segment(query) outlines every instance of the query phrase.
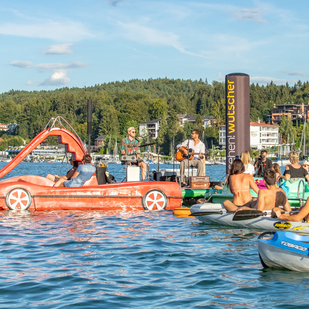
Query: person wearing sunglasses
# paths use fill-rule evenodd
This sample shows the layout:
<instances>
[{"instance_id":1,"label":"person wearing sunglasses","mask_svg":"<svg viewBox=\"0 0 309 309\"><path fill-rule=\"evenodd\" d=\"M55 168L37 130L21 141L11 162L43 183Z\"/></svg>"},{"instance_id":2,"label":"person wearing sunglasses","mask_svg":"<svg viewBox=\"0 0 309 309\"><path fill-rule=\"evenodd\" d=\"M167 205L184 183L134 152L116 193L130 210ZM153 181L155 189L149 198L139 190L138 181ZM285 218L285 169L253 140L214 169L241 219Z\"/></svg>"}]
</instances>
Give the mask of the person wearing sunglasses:
<instances>
[{"instance_id":1,"label":"person wearing sunglasses","mask_svg":"<svg viewBox=\"0 0 309 309\"><path fill-rule=\"evenodd\" d=\"M129 127L127 131L128 132L128 136L121 141L121 154L124 155L136 155L138 161L131 163L138 166L142 168L142 180L145 180L147 171L147 166L145 162L139 157L140 153L140 144L137 138L136 137L136 129L133 127Z\"/></svg>"}]
</instances>

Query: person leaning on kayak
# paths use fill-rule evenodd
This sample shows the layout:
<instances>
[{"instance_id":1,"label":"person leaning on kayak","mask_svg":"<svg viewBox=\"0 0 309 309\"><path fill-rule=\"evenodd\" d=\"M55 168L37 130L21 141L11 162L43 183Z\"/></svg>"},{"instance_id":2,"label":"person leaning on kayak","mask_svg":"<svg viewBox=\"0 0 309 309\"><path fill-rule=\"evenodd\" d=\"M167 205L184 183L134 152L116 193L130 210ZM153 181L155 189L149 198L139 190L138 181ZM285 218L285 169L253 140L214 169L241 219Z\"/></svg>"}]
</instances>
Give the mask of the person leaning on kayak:
<instances>
[{"instance_id":1,"label":"person leaning on kayak","mask_svg":"<svg viewBox=\"0 0 309 309\"><path fill-rule=\"evenodd\" d=\"M285 211L291 211L291 208L285 193L281 188L276 188L276 173L273 169L269 169L264 172L263 178L266 185L267 189L260 189L258 195L257 203L255 209L262 211L268 210L272 210L276 207L283 206ZM253 209L248 207L240 207L238 210Z\"/></svg>"},{"instance_id":2,"label":"person leaning on kayak","mask_svg":"<svg viewBox=\"0 0 309 309\"><path fill-rule=\"evenodd\" d=\"M253 208L256 203L256 199L253 199L250 192L250 187L257 193L260 191L252 175L244 173L245 169L243 162L239 159L235 159L232 164L230 169L227 183L233 196L233 201L227 200L223 202L223 206L225 207L227 211L237 211L241 207L246 206L249 208Z\"/></svg>"}]
</instances>

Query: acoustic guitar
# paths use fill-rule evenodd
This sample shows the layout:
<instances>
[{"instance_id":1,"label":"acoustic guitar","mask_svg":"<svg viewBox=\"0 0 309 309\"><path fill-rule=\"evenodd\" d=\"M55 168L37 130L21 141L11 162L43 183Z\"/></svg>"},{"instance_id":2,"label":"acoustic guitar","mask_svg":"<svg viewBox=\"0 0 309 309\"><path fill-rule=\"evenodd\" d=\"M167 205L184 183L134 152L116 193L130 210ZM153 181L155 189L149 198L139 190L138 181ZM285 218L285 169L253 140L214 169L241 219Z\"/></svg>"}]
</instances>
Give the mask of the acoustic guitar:
<instances>
[{"instance_id":1,"label":"acoustic guitar","mask_svg":"<svg viewBox=\"0 0 309 309\"><path fill-rule=\"evenodd\" d=\"M192 160L194 156L194 150L190 148L188 149L188 153L189 154L185 155L185 150L186 152L187 148L183 146L181 147L180 147L176 153L176 160L180 162L186 159L187 160ZM209 152L206 151L206 153L202 153L205 157L209 156Z\"/></svg>"},{"instance_id":2,"label":"acoustic guitar","mask_svg":"<svg viewBox=\"0 0 309 309\"><path fill-rule=\"evenodd\" d=\"M187 151L186 147L182 146L183 147L180 147L176 153L176 160L180 162L186 159L188 160L192 160L193 158L194 150L190 148L188 149L188 153L186 156L185 153L186 149Z\"/></svg>"}]
</instances>

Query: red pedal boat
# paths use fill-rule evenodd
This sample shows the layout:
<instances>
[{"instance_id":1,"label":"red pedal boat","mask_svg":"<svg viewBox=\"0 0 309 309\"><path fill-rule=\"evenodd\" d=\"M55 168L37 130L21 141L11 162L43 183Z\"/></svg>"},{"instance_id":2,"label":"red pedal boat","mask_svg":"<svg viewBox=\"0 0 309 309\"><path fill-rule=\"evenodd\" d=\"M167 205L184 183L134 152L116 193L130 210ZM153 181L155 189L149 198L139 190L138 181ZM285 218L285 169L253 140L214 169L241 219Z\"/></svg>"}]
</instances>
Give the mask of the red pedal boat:
<instances>
[{"instance_id":1,"label":"red pedal boat","mask_svg":"<svg viewBox=\"0 0 309 309\"><path fill-rule=\"evenodd\" d=\"M35 211L68 210L119 210L123 211L140 210L172 210L181 206L182 198L182 194L178 184L171 182L152 182L148 181L128 182L98 185L95 174L81 187L53 187L54 183L44 177L33 175L25 175L9 178L4 180L0 180L0 210L26 210ZM51 128L46 128L40 133L12 160L0 171L0 179L17 166L34 149L49 136L58 136L58 143L65 144L66 152L73 154L73 160L77 160L81 161L86 151L84 146L80 139L64 127L55 127L54 125L57 119L61 123L58 117L53 120Z\"/></svg>"}]
</instances>

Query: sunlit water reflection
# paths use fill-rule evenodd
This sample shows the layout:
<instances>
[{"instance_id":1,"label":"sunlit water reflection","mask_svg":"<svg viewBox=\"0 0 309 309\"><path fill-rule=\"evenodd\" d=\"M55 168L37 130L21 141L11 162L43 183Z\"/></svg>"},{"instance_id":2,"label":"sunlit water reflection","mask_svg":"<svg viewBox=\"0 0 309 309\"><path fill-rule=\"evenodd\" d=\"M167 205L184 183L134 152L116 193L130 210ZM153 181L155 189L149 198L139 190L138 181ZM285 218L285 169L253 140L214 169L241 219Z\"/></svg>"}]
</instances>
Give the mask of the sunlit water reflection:
<instances>
[{"instance_id":1,"label":"sunlit water reflection","mask_svg":"<svg viewBox=\"0 0 309 309\"><path fill-rule=\"evenodd\" d=\"M27 307L54 308L70 308L74 307L89 308L183 308L187 307L228 308L253 308L257 307L276 308L307 307L308 299L307 294L309 274L286 271L263 270L257 254L257 231L226 228L221 226L201 224L197 219L188 217L176 218L169 212L109 212L54 211L50 212L2 212L0 223L1 243L0 260L0 308L23 308ZM23 163L26 175L31 170L43 175L55 168L52 164L38 165L39 169L34 168L35 164Z\"/></svg>"}]
</instances>

